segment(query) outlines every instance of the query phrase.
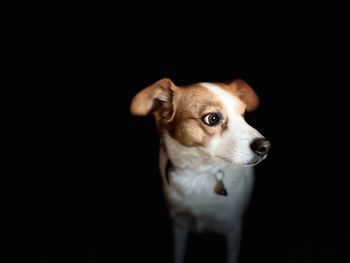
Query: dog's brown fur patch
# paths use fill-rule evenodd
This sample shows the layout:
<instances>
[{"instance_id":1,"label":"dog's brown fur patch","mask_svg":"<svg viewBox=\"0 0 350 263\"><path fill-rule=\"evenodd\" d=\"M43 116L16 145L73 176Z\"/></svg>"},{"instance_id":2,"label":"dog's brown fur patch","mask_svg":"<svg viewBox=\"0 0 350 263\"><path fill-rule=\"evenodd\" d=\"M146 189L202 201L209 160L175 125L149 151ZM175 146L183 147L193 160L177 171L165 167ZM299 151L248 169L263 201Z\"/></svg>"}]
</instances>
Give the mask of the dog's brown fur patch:
<instances>
[{"instance_id":1,"label":"dog's brown fur patch","mask_svg":"<svg viewBox=\"0 0 350 263\"><path fill-rule=\"evenodd\" d=\"M221 132L223 127L227 126L227 114L224 106L220 100L211 92L199 84L195 84L190 86L179 89L177 93L174 95L175 103L177 103L176 111L173 119L164 127L168 130L169 134L182 144L186 146L205 146L213 136ZM222 117L222 123L216 126L207 127L202 121L202 117L206 114L213 112L219 113Z\"/></svg>"},{"instance_id":2,"label":"dog's brown fur patch","mask_svg":"<svg viewBox=\"0 0 350 263\"><path fill-rule=\"evenodd\" d=\"M132 101L131 110L132 114L140 116L145 115L153 111L159 129L166 129L172 137L182 144L189 147L200 146L206 146L212 137L222 133L228 128L228 115L222 101L214 94L199 83L184 87L177 87L170 79L164 78L149 86L137 94ZM255 109L258 105L259 101L257 96L250 86L242 80L236 80L228 83L214 83L220 87L229 93L227 94L238 98L241 102L236 105L236 110L239 114L243 114L245 110L249 111ZM202 117L209 113L217 113L222 117L221 122L217 125L209 127L202 122Z\"/></svg>"}]
</instances>

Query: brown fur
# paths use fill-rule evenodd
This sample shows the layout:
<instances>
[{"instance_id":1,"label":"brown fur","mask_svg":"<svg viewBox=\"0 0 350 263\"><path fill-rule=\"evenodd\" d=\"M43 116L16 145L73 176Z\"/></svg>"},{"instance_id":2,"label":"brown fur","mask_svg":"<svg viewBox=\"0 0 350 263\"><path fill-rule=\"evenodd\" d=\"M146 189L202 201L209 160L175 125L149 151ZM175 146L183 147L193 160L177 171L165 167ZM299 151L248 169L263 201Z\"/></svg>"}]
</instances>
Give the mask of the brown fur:
<instances>
[{"instance_id":1,"label":"brown fur","mask_svg":"<svg viewBox=\"0 0 350 263\"><path fill-rule=\"evenodd\" d=\"M225 131L228 121L224 106L211 92L197 83L186 87L178 87L169 79L165 78L149 86L137 94L134 98L131 105L131 112L135 115L142 116L154 111L157 126L161 129L166 129L172 137L182 144L189 147L198 146L205 146L212 137ZM242 80L236 80L225 84L223 83L214 83L234 96L239 98L242 102L237 109L241 115L245 110L250 111L254 109L258 106L259 101L257 96L250 86ZM202 123L202 117L206 114L213 112L220 113L223 121L218 125L209 127Z\"/></svg>"},{"instance_id":2,"label":"brown fur","mask_svg":"<svg viewBox=\"0 0 350 263\"><path fill-rule=\"evenodd\" d=\"M177 97L177 110L173 120L165 127L169 132L169 134L182 144L190 147L193 146L205 146L214 135L221 132L223 126L225 128L225 121L220 125L209 127L204 124L201 119L206 114L212 112L217 112L221 113L223 120L227 120L224 108L220 101L216 99L211 92L204 88L199 84L195 84L181 89L175 97Z\"/></svg>"}]
</instances>

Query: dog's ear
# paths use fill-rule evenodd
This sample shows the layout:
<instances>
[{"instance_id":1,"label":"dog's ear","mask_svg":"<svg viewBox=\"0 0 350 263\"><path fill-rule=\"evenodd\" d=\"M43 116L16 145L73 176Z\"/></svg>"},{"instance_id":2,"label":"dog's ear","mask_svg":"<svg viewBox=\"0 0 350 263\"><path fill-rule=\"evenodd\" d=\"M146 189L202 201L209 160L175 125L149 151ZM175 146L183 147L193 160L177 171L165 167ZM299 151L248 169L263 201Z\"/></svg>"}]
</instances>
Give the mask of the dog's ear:
<instances>
[{"instance_id":1,"label":"dog's ear","mask_svg":"<svg viewBox=\"0 0 350 263\"><path fill-rule=\"evenodd\" d=\"M227 83L235 94L245 103L246 107L246 111L249 112L254 110L258 107L259 103L259 99L257 95L253 89L244 80L240 79L235 80Z\"/></svg>"},{"instance_id":2,"label":"dog's ear","mask_svg":"<svg viewBox=\"0 0 350 263\"><path fill-rule=\"evenodd\" d=\"M169 119L173 116L174 112L173 99L174 94L178 88L176 86L169 78L164 78L147 87L140 91L132 100L130 110L133 115L140 116L144 116L150 113L157 111L162 119Z\"/></svg>"}]
</instances>

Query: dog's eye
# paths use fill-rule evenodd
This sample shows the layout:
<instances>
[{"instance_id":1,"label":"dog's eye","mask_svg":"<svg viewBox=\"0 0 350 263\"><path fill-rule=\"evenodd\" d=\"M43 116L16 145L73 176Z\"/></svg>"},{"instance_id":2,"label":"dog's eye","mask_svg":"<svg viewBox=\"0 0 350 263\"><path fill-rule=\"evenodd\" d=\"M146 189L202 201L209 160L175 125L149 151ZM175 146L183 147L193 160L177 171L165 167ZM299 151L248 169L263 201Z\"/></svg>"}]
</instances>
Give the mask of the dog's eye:
<instances>
[{"instance_id":1,"label":"dog's eye","mask_svg":"<svg viewBox=\"0 0 350 263\"><path fill-rule=\"evenodd\" d=\"M204 124L208 126L212 126L216 125L220 122L221 118L220 118L219 114L215 113L209 113L207 114L202 117L202 121Z\"/></svg>"}]
</instances>

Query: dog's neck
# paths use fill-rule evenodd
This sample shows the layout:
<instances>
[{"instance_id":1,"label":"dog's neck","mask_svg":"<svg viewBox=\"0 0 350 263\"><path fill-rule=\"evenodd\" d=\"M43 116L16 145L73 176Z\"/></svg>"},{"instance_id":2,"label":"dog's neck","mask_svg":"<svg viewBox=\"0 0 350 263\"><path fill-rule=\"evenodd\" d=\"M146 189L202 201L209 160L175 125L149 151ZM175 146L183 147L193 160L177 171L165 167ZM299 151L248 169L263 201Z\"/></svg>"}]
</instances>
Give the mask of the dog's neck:
<instances>
[{"instance_id":1,"label":"dog's neck","mask_svg":"<svg viewBox=\"0 0 350 263\"><path fill-rule=\"evenodd\" d=\"M169 185L170 183L170 172L173 179L178 178L195 178L193 182L198 182L198 179L203 182L208 180L208 178L213 178L209 180L211 185L211 180L215 179L216 182L213 181L212 191L219 195L226 196L228 195L224 182L225 170L224 168L226 164L211 161L210 157L201 147L187 147L182 145L165 133L164 136L164 142L169 160L166 171L166 177Z\"/></svg>"},{"instance_id":2,"label":"dog's neck","mask_svg":"<svg viewBox=\"0 0 350 263\"><path fill-rule=\"evenodd\" d=\"M203 148L199 147L187 147L181 144L173 138L165 131L163 131L163 140L168 157L171 162L174 171L182 173L189 171L197 173L213 173L222 168L225 164L221 162L213 162L211 157Z\"/></svg>"}]
</instances>

